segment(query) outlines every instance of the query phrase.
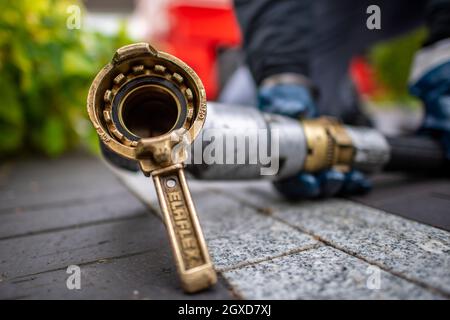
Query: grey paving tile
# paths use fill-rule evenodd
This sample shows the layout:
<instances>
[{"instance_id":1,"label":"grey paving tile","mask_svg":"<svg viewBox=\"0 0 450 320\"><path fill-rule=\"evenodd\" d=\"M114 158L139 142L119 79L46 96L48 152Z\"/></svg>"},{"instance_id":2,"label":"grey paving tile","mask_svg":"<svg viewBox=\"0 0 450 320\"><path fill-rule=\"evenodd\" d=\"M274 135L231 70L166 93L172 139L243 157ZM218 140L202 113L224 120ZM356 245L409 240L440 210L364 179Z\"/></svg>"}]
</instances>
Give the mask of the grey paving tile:
<instances>
[{"instance_id":1,"label":"grey paving tile","mask_svg":"<svg viewBox=\"0 0 450 320\"><path fill-rule=\"evenodd\" d=\"M261 192L259 191L264 189L264 197L271 193L272 193L272 197L278 195L272 191L270 182L266 181L229 181L225 182L221 181L209 181L197 180L191 177L186 173L188 184L192 194L211 191L218 192L226 192L226 194L232 194L243 199L250 197L250 200L254 200L256 204L259 203L259 198L260 194L252 195L251 191ZM140 172L135 173L119 169L109 165L110 169L124 185L130 191L149 206L159 211L158 199L151 178L146 177ZM283 199L278 197L281 203Z\"/></svg>"},{"instance_id":2,"label":"grey paving tile","mask_svg":"<svg viewBox=\"0 0 450 320\"><path fill-rule=\"evenodd\" d=\"M395 216L366 206L343 200L331 200L319 203L310 203L281 210L276 214L290 223L319 236L335 245L363 258L377 263L394 272L403 274L407 277L427 284L440 289L450 294L450 233L445 231Z\"/></svg>"},{"instance_id":3,"label":"grey paving tile","mask_svg":"<svg viewBox=\"0 0 450 320\"><path fill-rule=\"evenodd\" d=\"M266 229L273 224L272 215L308 233L318 237L332 245L373 263L413 281L433 287L448 296L450 292L450 240L447 232L392 215L369 207L344 200L336 200L289 203L277 194L269 182L259 182L230 183L189 181L195 198L200 194L209 194L213 191L223 194L230 204L222 205L222 200L214 201L214 196L204 209L198 208L203 222L212 254L220 268L227 268L225 263L218 258L228 254L233 262L228 265L232 266L237 262L232 255L239 255L239 245L232 243L233 239L239 242L246 240L241 244L248 253L254 236L246 238L232 237L223 242L233 244L227 248L219 241L217 246L207 230L229 229L225 232L230 234L235 227L241 237L247 237L248 231L244 229L238 230L239 223L228 226L221 221L221 215L209 217L204 213L215 212L245 212L247 207L268 213L268 217L259 213L261 219L266 221L262 229ZM204 198L198 198L195 203L200 206L205 202ZM237 260L245 261L248 257L242 256ZM234 202L246 203L244 208ZM248 221L247 214L241 214ZM142 189L142 185L133 189ZM275 252L271 252L268 256L272 256ZM253 261L251 255L249 261Z\"/></svg>"},{"instance_id":4,"label":"grey paving tile","mask_svg":"<svg viewBox=\"0 0 450 320\"><path fill-rule=\"evenodd\" d=\"M103 196L120 195L127 192L114 175L103 165L101 161L92 157L79 157L56 160L26 161L15 164L0 166L0 213L33 208L41 208L56 204L74 203L82 201L95 201Z\"/></svg>"},{"instance_id":5,"label":"grey paving tile","mask_svg":"<svg viewBox=\"0 0 450 320\"><path fill-rule=\"evenodd\" d=\"M220 270L234 267L244 263L253 262L281 255L294 250L300 250L318 244L315 239L293 228L270 217L261 214L230 197L213 191L212 185L216 187L222 185L217 183L205 183L189 181L193 198L211 255L217 269ZM158 210L157 200L151 181L139 175L125 175L119 173L121 179L133 193L150 206Z\"/></svg>"},{"instance_id":6,"label":"grey paving tile","mask_svg":"<svg viewBox=\"0 0 450 320\"><path fill-rule=\"evenodd\" d=\"M129 255L151 250L164 250L170 255L169 245L163 225L152 215L138 217L123 221L118 221L65 230L34 235L25 237L15 238L0 241L0 278L7 279L63 268L73 264L77 265L99 260Z\"/></svg>"},{"instance_id":7,"label":"grey paving tile","mask_svg":"<svg viewBox=\"0 0 450 320\"><path fill-rule=\"evenodd\" d=\"M274 208L293 205L290 203L277 192L270 181L258 180L256 181L231 182L231 184L225 183L210 183L210 188L218 192L232 196L234 199L268 213L272 212ZM198 180L196 183L200 183Z\"/></svg>"},{"instance_id":8,"label":"grey paving tile","mask_svg":"<svg viewBox=\"0 0 450 320\"><path fill-rule=\"evenodd\" d=\"M162 213L159 210L158 200L152 179L144 176L141 172L129 172L125 170L118 169L110 165L106 164L109 168L120 181L132 194L138 198L149 207L153 210L153 212L159 215Z\"/></svg>"},{"instance_id":9,"label":"grey paving tile","mask_svg":"<svg viewBox=\"0 0 450 320\"><path fill-rule=\"evenodd\" d=\"M275 196L261 196L266 191L262 188L258 190L261 194L254 192L244 199L256 206L268 209L275 215L288 223L319 237L332 244L370 261L377 263L394 272L403 274L407 277L433 286L450 294L450 233L439 229L389 214L385 212L346 200L334 199L324 201L302 202L292 204L276 200ZM246 195L242 191L239 196Z\"/></svg>"},{"instance_id":10,"label":"grey paving tile","mask_svg":"<svg viewBox=\"0 0 450 320\"><path fill-rule=\"evenodd\" d=\"M350 201L339 199L290 203L286 201L275 192L270 184L266 182L244 184L231 188L217 186L218 190L252 206L268 212L290 224L310 234L317 236L333 245L380 265L393 272L401 274L406 277L437 288L446 294L450 294L450 233L436 228L409 220L363 205Z\"/></svg>"},{"instance_id":11,"label":"grey paving tile","mask_svg":"<svg viewBox=\"0 0 450 320\"><path fill-rule=\"evenodd\" d=\"M293 228L270 217L262 215L228 197L210 192L203 192L193 194L205 235L214 263L219 270L234 267L240 264L252 262L277 256L291 251L307 248L319 244L315 239Z\"/></svg>"},{"instance_id":12,"label":"grey paving tile","mask_svg":"<svg viewBox=\"0 0 450 320\"><path fill-rule=\"evenodd\" d=\"M93 201L81 201L71 204L68 203L43 207L31 210L26 208L6 213L0 214L0 240L11 237L24 236L79 227L93 224L97 224L114 220L120 219L124 220L150 214L148 209L144 205L128 192L125 189L122 194L118 195L104 196Z\"/></svg>"},{"instance_id":13,"label":"grey paving tile","mask_svg":"<svg viewBox=\"0 0 450 320\"><path fill-rule=\"evenodd\" d=\"M196 295L185 295L180 286L164 226L144 205L128 192L113 175L99 161L92 158L77 157L64 159L21 163L8 174L0 173L0 211L0 252L0 299L103 299L200 299L233 298L221 281L212 289ZM66 268L70 264L80 265L82 270L82 290L68 290L65 285L67 277Z\"/></svg>"},{"instance_id":14,"label":"grey paving tile","mask_svg":"<svg viewBox=\"0 0 450 320\"><path fill-rule=\"evenodd\" d=\"M385 182L382 180L378 183L385 183L378 188L374 180L375 187L373 191L367 195L351 197L351 200L391 213L394 213L403 217L443 229L450 232L450 180L443 177L416 177L407 179L401 176L394 180L395 176Z\"/></svg>"},{"instance_id":15,"label":"grey paving tile","mask_svg":"<svg viewBox=\"0 0 450 320\"><path fill-rule=\"evenodd\" d=\"M44 188L59 185L60 187L72 183L79 183L87 185L106 179L113 180L114 176L110 174L103 163L105 162L97 157L79 152L81 153L69 154L60 158L34 157L15 162L5 163L0 166L0 188L6 188L11 187L21 190L27 190L32 182L39 182L39 187Z\"/></svg>"},{"instance_id":16,"label":"grey paving tile","mask_svg":"<svg viewBox=\"0 0 450 320\"><path fill-rule=\"evenodd\" d=\"M167 247L162 250L152 250L141 254L128 256L124 258L116 258L80 266L81 272L80 284L81 288L77 290L68 290L66 284L69 274L65 272L67 267L61 269L13 279L0 282L0 299L12 299L16 298L25 299L189 299L229 299L234 298L221 280L212 289L195 294L185 294L181 288L175 266Z\"/></svg>"},{"instance_id":17,"label":"grey paving tile","mask_svg":"<svg viewBox=\"0 0 450 320\"><path fill-rule=\"evenodd\" d=\"M308 250L237 269L228 271L224 273L225 278L232 284L236 291L249 299L439 299L443 297L420 287L410 282L378 269L373 266L343 252L330 247L320 247L320 248Z\"/></svg>"}]
</instances>

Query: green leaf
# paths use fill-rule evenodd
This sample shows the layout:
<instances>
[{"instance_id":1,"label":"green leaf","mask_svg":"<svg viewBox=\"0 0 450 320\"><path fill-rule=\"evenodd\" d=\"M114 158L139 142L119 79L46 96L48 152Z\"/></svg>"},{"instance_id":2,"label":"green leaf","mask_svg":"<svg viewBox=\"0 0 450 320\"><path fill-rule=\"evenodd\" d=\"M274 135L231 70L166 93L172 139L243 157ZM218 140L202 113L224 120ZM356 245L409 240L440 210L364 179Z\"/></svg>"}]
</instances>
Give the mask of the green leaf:
<instances>
[{"instance_id":1,"label":"green leaf","mask_svg":"<svg viewBox=\"0 0 450 320\"><path fill-rule=\"evenodd\" d=\"M0 105L0 158L18 150L22 147L22 142L24 134L24 122L23 111L19 102L16 89L12 85L11 81L5 77L1 76L0 79L0 96L2 97L2 101Z\"/></svg>"},{"instance_id":2,"label":"green leaf","mask_svg":"<svg viewBox=\"0 0 450 320\"><path fill-rule=\"evenodd\" d=\"M92 71L97 66L90 61L88 56L84 55L80 55L79 51L71 49L65 51L63 55L63 71L65 76L72 76L89 77L92 75Z\"/></svg>"},{"instance_id":3,"label":"green leaf","mask_svg":"<svg viewBox=\"0 0 450 320\"><path fill-rule=\"evenodd\" d=\"M43 149L47 155L52 156L56 156L62 154L65 150L67 146L66 135L64 124L60 119L54 116L50 116L46 121L42 129L40 137L40 141Z\"/></svg>"},{"instance_id":4,"label":"green leaf","mask_svg":"<svg viewBox=\"0 0 450 320\"><path fill-rule=\"evenodd\" d=\"M66 11L69 5L78 5L83 8L82 2L78 0L16 0L12 1L0 0L0 96L2 100L0 104L0 157L31 150L55 157L80 143L93 146L96 134L87 118L86 107L86 98L91 82L99 70L107 63L118 46L130 42L123 26L118 35L110 36L97 33L83 28L79 30L69 30L66 26L68 15ZM84 119L88 125L79 127L80 119Z\"/></svg>"}]
</instances>

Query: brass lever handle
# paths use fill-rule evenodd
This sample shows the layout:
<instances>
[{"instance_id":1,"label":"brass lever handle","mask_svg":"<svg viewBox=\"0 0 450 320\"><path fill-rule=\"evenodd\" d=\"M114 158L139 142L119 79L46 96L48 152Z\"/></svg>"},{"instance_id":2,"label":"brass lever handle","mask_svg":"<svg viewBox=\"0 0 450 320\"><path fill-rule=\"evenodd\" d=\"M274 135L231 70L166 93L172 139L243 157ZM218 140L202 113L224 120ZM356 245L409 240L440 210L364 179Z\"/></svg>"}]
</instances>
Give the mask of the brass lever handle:
<instances>
[{"instance_id":1,"label":"brass lever handle","mask_svg":"<svg viewBox=\"0 0 450 320\"><path fill-rule=\"evenodd\" d=\"M141 169L146 176L152 175L156 188L166 227L183 288L188 292L195 292L208 287L216 282L216 276L201 229L183 171L183 164L186 154L177 148L179 142L187 141L191 143L199 133L205 121L206 113L206 95L201 81L192 69L175 57L163 52L158 51L146 43L136 43L118 49L112 61L101 70L92 83L88 98L88 114L102 142L111 150L126 158L138 161Z\"/></svg>"},{"instance_id":2,"label":"brass lever handle","mask_svg":"<svg viewBox=\"0 0 450 320\"><path fill-rule=\"evenodd\" d=\"M181 281L184 290L188 292L194 292L208 287L216 282L216 274L212 265L196 212L185 177L182 165L178 164L172 166L156 170L152 172L153 179L162 211L164 222L169 235L170 242Z\"/></svg>"}]
</instances>

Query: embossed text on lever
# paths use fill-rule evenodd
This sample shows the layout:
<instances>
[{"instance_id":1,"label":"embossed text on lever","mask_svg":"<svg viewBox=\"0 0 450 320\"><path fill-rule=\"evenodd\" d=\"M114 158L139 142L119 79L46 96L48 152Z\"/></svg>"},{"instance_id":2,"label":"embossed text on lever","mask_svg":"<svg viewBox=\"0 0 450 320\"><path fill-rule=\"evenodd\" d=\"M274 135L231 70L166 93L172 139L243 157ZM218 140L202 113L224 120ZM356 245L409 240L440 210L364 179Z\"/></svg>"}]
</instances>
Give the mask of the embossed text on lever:
<instances>
[{"instance_id":1,"label":"embossed text on lever","mask_svg":"<svg viewBox=\"0 0 450 320\"><path fill-rule=\"evenodd\" d=\"M182 166L181 164L153 171L152 175L157 193L164 220L169 236L176 263L183 287L186 291L191 292L205 288L216 282L216 275L213 268L191 196L187 184Z\"/></svg>"}]
</instances>

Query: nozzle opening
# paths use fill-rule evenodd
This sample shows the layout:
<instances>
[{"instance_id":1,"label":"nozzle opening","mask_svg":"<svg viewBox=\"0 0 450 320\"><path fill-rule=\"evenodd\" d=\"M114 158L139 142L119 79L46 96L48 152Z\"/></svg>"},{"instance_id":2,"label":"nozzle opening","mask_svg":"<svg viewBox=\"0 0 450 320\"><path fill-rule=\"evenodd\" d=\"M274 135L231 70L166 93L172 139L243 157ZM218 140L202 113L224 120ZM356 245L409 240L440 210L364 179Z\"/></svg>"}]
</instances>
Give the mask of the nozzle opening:
<instances>
[{"instance_id":1,"label":"nozzle opening","mask_svg":"<svg viewBox=\"0 0 450 320\"><path fill-rule=\"evenodd\" d=\"M167 90L162 87L154 85L141 86L131 91L123 100L121 108L121 122L126 129L134 135L140 138L147 138L156 137L170 132L176 124L179 116L179 106L175 97Z\"/></svg>"}]
</instances>

